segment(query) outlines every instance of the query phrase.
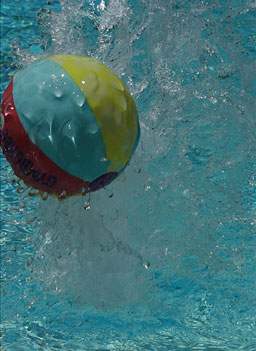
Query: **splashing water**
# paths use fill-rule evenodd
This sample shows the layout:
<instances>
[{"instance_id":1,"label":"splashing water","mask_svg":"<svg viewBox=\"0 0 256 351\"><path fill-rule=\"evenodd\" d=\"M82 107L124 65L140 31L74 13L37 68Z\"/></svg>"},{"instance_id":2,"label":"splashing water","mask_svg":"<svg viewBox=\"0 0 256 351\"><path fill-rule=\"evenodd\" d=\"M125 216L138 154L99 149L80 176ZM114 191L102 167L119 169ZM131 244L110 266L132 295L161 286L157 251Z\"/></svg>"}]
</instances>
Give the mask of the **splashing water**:
<instances>
[{"instance_id":1,"label":"splashing water","mask_svg":"<svg viewBox=\"0 0 256 351\"><path fill-rule=\"evenodd\" d=\"M79 327L73 327L80 349L103 347L107 350L144 350L149 349L174 350L187 347L191 350L232 350L237 346L252 351L256 344L255 275L256 259L255 203L256 71L255 31L256 21L256 6L253 0L232 2L216 1L147 1L109 0L67 1L51 2L37 12L36 20L40 33L40 46L31 51L14 41L12 47L17 69L23 68L38 57L60 53L68 53L91 56L102 61L120 76L136 100L141 124L141 141L126 172L105 189L91 194L90 200L82 196L59 201L51 197L36 204L24 193L19 208L13 206L8 198L11 185L4 193L6 201L5 207L17 216L14 233L5 236L14 238L24 223L23 216L32 228L26 235L24 254L31 252L27 265L26 277L30 282L24 290L30 306L26 317L42 321L27 327L27 335L34 334L39 341L41 323L49 332L50 324L49 310L57 318L52 306L59 306L61 316L69 321L79 319ZM99 336L102 318L107 320L115 331L112 336ZM59 342L65 350L73 349L65 339L67 330L63 321ZM85 316L92 315L91 307L98 310L94 329L85 322ZM32 288L42 292L45 312L41 310ZM90 330L90 338L80 339L83 331ZM53 342L44 335L45 347ZM115 313L116 326L108 313ZM42 320L42 315L46 315L47 326ZM73 318L65 303L70 304Z\"/></svg>"}]
</instances>

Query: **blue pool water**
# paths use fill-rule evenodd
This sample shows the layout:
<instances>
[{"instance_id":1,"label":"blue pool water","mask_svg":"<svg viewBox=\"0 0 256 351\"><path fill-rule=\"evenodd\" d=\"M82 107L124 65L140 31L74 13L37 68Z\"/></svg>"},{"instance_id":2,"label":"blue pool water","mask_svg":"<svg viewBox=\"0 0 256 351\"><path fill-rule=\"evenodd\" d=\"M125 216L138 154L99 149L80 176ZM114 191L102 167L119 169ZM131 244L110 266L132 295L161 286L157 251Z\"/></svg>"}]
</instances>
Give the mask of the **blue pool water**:
<instances>
[{"instance_id":1,"label":"blue pool water","mask_svg":"<svg viewBox=\"0 0 256 351\"><path fill-rule=\"evenodd\" d=\"M102 61L123 78L137 103L141 125L141 140L130 165L122 176L108 187L92 195L89 211L84 209L84 199L78 197L60 202L50 196L45 202L40 198L32 198L16 183L10 167L1 154L1 344L2 350L15 350L151 351L202 350L209 351L256 350L256 105L256 0L193 0L146 0L65 0L44 2L39 0L3 0L1 5L2 23L2 45L1 96L13 73L40 56L55 53L68 53L92 56Z\"/></svg>"}]
</instances>

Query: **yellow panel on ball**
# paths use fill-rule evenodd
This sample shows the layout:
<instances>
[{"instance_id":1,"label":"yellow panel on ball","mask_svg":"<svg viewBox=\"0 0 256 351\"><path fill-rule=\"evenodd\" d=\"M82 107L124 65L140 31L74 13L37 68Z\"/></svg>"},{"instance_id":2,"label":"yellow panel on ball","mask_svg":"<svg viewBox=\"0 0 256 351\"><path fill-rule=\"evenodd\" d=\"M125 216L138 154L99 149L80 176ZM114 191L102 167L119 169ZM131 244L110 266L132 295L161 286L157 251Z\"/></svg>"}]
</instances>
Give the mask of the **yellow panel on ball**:
<instances>
[{"instance_id":1,"label":"yellow panel on ball","mask_svg":"<svg viewBox=\"0 0 256 351\"><path fill-rule=\"evenodd\" d=\"M64 68L84 94L88 103L92 110L101 130L105 145L107 157L110 162L108 168L108 172L119 172L122 168L126 166L131 156L138 133L138 117L135 103L128 90L120 78L102 63L94 59L80 56L66 55L55 55L47 58L56 62Z\"/></svg>"}]
</instances>

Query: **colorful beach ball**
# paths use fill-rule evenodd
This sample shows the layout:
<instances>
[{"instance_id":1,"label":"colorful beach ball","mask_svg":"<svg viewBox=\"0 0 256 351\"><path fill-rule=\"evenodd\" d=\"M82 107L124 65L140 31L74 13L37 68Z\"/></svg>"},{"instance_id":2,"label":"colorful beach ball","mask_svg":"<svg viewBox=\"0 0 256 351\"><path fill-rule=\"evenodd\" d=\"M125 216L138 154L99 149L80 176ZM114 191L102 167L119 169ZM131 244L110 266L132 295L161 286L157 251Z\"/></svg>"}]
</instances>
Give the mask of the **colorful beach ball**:
<instances>
[{"instance_id":1,"label":"colorful beach ball","mask_svg":"<svg viewBox=\"0 0 256 351\"><path fill-rule=\"evenodd\" d=\"M124 170L132 156L138 143L140 132L138 117L135 103L128 90L119 77L103 64L95 59L71 55L56 55L36 60L26 68L16 73L3 95L2 112L1 146L6 157L17 176L23 180L26 185L49 194L70 196L86 192L95 191L109 184Z\"/></svg>"}]
</instances>

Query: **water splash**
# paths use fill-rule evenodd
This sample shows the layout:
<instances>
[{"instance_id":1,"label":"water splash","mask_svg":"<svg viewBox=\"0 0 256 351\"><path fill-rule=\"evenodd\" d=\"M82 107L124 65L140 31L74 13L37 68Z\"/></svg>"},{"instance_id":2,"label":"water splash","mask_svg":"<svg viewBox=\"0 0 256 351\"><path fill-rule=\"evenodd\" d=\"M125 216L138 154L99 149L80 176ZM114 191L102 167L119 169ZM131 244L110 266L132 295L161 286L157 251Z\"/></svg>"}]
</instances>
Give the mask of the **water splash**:
<instances>
[{"instance_id":1,"label":"water splash","mask_svg":"<svg viewBox=\"0 0 256 351\"><path fill-rule=\"evenodd\" d=\"M46 203L40 202L37 219L42 223L37 233L32 233L36 257L29 266L46 291L58 297L76 302L74 309L86 305L102 308L119 308L143 301L152 309L151 317L159 328L159 336L153 330L151 344L158 348L161 342L185 347L205 348L210 347L232 349L234 345L231 339L247 346L255 329L255 208L255 93L255 48L250 44L256 35L249 25L255 22L255 6L253 1L237 1L235 6L219 1L124 1L90 1L84 4L67 1L38 13L44 55L55 53L71 53L87 55L100 59L122 77L137 102L141 124L141 141L128 169L111 186L112 198L103 190L93 194L90 211L83 211L84 200L72 198L62 202L50 198ZM21 49L17 53L22 66L24 57L27 65L32 58ZM147 336L134 339L135 345L146 345ZM220 329L225 324L225 336ZM117 350L120 345L112 340Z\"/></svg>"},{"instance_id":2,"label":"water splash","mask_svg":"<svg viewBox=\"0 0 256 351\"><path fill-rule=\"evenodd\" d=\"M123 219L128 219L130 229L134 234L139 248L157 270L166 264L170 273L182 267L182 258L192 256L195 249L201 266L206 266L214 272L224 270L226 264L219 257L215 234L221 226L229 224L234 218L252 221L252 217L243 206L242 188L248 183L250 175L248 163L255 153L255 122L252 117L252 108L255 104L252 94L252 77L256 67L249 58L251 54L245 47L245 41L237 41L235 45L230 31L223 31L226 22L232 29L232 22L229 17L238 22L243 20L244 14L227 6L217 21L214 16L218 3L210 9L204 1L193 8L184 1L178 4L163 1L147 4L143 1L131 5L127 0L103 2L59 1L59 7L38 11L37 20L41 29L41 40L46 54L61 53L89 54L102 60L121 76L137 100L141 122L142 140L126 176L131 177L121 182L121 177L114 187L115 194L119 193L119 199L110 205ZM21 49L20 45L14 43L15 53L20 59L21 66L37 57ZM93 51L87 47L88 30L95 40ZM139 177L133 170L139 166L142 170ZM101 207L100 212L104 219L108 216ZM247 56L237 54L246 51Z\"/></svg>"},{"instance_id":3,"label":"water splash","mask_svg":"<svg viewBox=\"0 0 256 351\"><path fill-rule=\"evenodd\" d=\"M122 226L118 232L109 230L105 222L104 213L99 211L97 201L101 201L104 207L109 207L111 199L103 193L97 200L92 194L90 211L83 212L77 198L70 198L58 204L56 198L49 198L46 205L42 202L39 208L39 215L41 219L41 227L34 240L37 252L33 265L34 279L44 283L49 292L68 296L75 304L93 305L103 309L115 308L140 301L147 295L149 283L143 272L143 261L141 255L132 246L128 230L122 220L120 224L116 221L117 226ZM134 293L134 283L138 287ZM109 209L110 216L114 209ZM116 220L118 216L114 213Z\"/></svg>"}]
</instances>

